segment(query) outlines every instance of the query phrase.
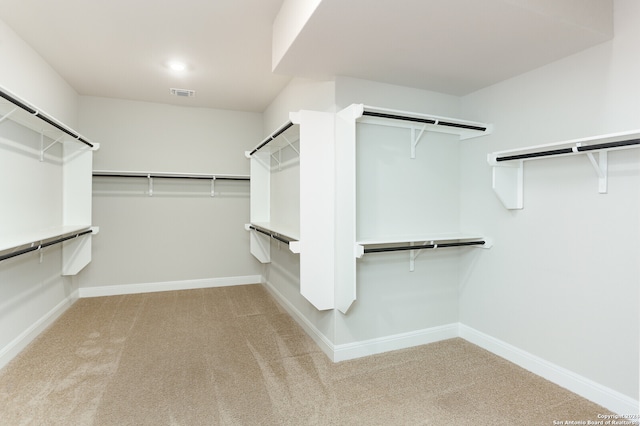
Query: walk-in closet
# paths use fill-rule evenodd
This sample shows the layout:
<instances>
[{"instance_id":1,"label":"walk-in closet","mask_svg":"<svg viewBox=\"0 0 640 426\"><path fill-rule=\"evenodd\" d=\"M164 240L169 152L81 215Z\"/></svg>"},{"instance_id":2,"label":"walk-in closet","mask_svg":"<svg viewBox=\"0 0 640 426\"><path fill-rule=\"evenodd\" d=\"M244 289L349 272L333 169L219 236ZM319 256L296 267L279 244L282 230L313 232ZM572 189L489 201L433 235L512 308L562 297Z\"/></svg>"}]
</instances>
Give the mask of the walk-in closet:
<instances>
[{"instance_id":1,"label":"walk-in closet","mask_svg":"<svg viewBox=\"0 0 640 426\"><path fill-rule=\"evenodd\" d=\"M640 63L640 4L634 0L531 1L253 0L180 3L114 0L107 2L5 0L0 7L0 424L178 424L182 425L327 424L637 424L640 407Z\"/></svg>"}]
</instances>

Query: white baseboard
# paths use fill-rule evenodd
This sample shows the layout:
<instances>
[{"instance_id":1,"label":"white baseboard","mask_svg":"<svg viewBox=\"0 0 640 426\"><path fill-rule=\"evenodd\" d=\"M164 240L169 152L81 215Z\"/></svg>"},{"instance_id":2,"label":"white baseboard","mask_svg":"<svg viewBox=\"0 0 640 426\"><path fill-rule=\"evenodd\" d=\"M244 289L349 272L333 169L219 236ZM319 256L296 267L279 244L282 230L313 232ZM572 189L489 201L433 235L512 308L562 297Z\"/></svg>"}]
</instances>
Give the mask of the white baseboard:
<instances>
[{"instance_id":1,"label":"white baseboard","mask_svg":"<svg viewBox=\"0 0 640 426\"><path fill-rule=\"evenodd\" d=\"M281 305L296 321L333 362L338 362L395 350L407 348L453 338L458 337L458 323L451 324L378 338L346 344L335 345L287 299L268 281L264 285ZM334 310L332 315L338 315Z\"/></svg>"},{"instance_id":2,"label":"white baseboard","mask_svg":"<svg viewBox=\"0 0 640 426\"><path fill-rule=\"evenodd\" d=\"M15 357L44 330L52 324L79 298L78 292L74 291L71 295L68 296L52 309L33 324L4 347L0 349L0 369L7 365Z\"/></svg>"},{"instance_id":3,"label":"white baseboard","mask_svg":"<svg viewBox=\"0 0 640 426\"><path fill-rule=\"evenodd\" d=\"M333 360L336 362L402 349L418 346L458 337L458 323L454 323L410 332L403 333L346 344L335 345Z\"/></svg>"},{"instance_id":4,"label":"white baseboard","mask_svg":"<svg viewBox=\"0 0 640 426\"><path fill-rule=\"evenodd\" d=\"M258 284L262 282L262 275L251 275L249 276L242 276L202 279L148 283L115 285L95 287L83 287L79 289L79 297L83 298L144 293L206 288L232 286L251 284Z\"/></svg>"},{"instance_id":5,"label":"white baseboard","mask_svg":"<svg viewBox=\"0 0 640 426\"><path fill-rule=\"evenodd\" d=\"M618 414L638 414L640 406L638 401L568 370L502 341L465 325L460 323L458 336L501 357L516 364L529 371L565 388Z\"/></svg>"},{"instance_id":6,"label":"white baseboard","mask_svg":"<svg viewBox=\"0 0 640 426\"><path fill-rule=\"evenodd\" d=\"M322 333L286 298L267 280L264 285L270 293L280 304L314 341L323 352L332 360L334 360L334 346L326 336Z\"/></svg>"}]
</instances>

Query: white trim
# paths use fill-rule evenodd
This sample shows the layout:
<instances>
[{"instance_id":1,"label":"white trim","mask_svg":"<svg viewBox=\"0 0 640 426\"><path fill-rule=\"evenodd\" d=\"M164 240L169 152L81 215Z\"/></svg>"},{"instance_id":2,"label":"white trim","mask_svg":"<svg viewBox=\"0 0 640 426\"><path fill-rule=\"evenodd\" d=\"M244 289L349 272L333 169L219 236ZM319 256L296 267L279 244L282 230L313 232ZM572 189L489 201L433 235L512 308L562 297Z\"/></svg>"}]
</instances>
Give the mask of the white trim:
<instances>
[{"instance_id":1,"label":"white trim","mask_svg":"<svg viewBox=\"0 0 640 426\"><path fill-rule=\"evenodd\" d=\"M4 347L0 349L0 369L2 369L48 327L54 323L74 302L78 300L78 291L76 290L64 299L14 339Z\"/></svg>"},{"instance_id":2,"label":"white trim","mask_svg":"<svg viewBox=\"0 0 640 426\"><path fill-rule=\"evenodd\" d=\"M408 348L454 338L458 336L458 323L454 323L420 330L376 338L358 342L336 345L334 347L334 362L343 361L396 350Z\"/></svg>"},{"instance_id":3,"label":"white trim","mask_svg":"<svg viewBox=\"0 0 640 426\"><path fill-rule=\"evenodd\" d=\"M258 284L262 282L262 275L251 275L246 276L227 277L163 282L133 284L129 284L93 287L83 287L79 289L79 297L83 298L143 293L195 289L231 286L251 284Z\"/></svg>"},{"instance_id":4,"label":"white trim","mask_svg":"<svg viewBox=\"0 0 640 426\"><path fill-rule=\"evenodd\" d=\"M263 284L269 292L303 329L327 356L330 359L335 362L334 357L334 345L325 335L318 330L316 326L312 323L286 298L267 280Z\"/></svg>"},{"instance_id":5,"label":"white trim","mask_svg":"<svg viewBox=\"0 0 640 426\"><path fill-rule=\"evenodd\" d=\"M421 345L458 337L458 323L454 323L425 329L345 344L335 345L285 297L268 281L263 284L281 305L296 321L328 357L334 362L338 362L367 356ZM338 314L334 310L334 315Z\"/></svg>"},{"instance_id":6,"label":"white trim","mask_svg":"<svg viewBox=\"0 0 640 426\"><path fill-rule=\"evenodd\" d=\"M577 374L507 343L460 323L459 328L459 337L464 339L524 368L529 371L571 391L612 411L619 414L638 414L640 406L639 402L634 399Z\"/></svg>"}]
</instances>

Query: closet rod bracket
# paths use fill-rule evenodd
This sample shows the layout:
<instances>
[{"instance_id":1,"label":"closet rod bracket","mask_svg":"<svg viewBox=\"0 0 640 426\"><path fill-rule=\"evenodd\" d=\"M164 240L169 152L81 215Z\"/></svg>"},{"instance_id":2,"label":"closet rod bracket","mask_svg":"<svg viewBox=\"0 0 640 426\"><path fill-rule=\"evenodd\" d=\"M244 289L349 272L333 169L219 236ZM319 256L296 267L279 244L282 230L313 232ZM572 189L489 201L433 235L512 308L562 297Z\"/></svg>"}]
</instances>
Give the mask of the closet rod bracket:
<instances>
[{"instance_id":1,"label":"closet rod bracket","mask_svg":"<svg viewBox=\"0 0 640 426\"><path fill-rule=\"evenodd\" d=\"M412 127L411 130L411 149L410 158L415 160L416 156L416 149L426 129L427 125L425 124L420 130L420 131L417 136L415 135L416 129L416 128ZM438 120L435 120L435 121L437 125Z\"/></svg>"},{"instance_id":2,"label":"closet rod bracket","mask_svg":"<svg viewBox=\"0 0 640 426\"><path fill-rule=\"evenodd\" d=\"M0 123L7 119L14 113L18 110L18 107L15 108L8 112L0 118Z\"/></svg>"},{"instance_id":3,"label":"closet rod bracket","mask_svg":"<svg viewBox=\"0 0 640 426\"><path fill-rule=\"evenodd\" d=\"M421 249L416 249L418 250L410 250L409 253L409 272L414 272L415 268L415 261L422 251ZM433 241L426 241L421 244L425 246L429 245L433 246L433 250L437 248L437 244ZM410 245L414 245L414 243L410 243Z\"/></svg>"},{"instance_id":4,"label":"closet rod bracket","mask_svg":"<svg viewBox=\"0 0 640 426\"><path fill-rule=\"evenodd\" d=\"M601 194L606 194L608 190L608 181L607 177L608 173L608 151L605 150L598 152L598 160L596 160L593 153L587 152L587 157L592 165L598 176L598 192Z\"/></svg>"},{"instance_id":5,"label":"closet rod bracket","mask_svg":"<svg viewBox=\"0 0 640 426\"><path fill-rule=\"evenodd\" d=\"M64 135L59 136L59 137L46 147L44 147L44 134L42 131L40 134L41 138L40 139L41 144L40 157L40 162L44 162L44 156L47 150L48 150L53 146L58 143L63 143L62 139Z\"/></svg>"},{"instance_id":6,"label":"closet rod bracket","mask_svg":"<svg viewBox=\"0 0 640 426\"><path fill-rule=\"evenodd\" d=\"M148 181L148 195L149 197L153 196L153 178L150 173L147 175Z\"/></svg>"}]
</instances>

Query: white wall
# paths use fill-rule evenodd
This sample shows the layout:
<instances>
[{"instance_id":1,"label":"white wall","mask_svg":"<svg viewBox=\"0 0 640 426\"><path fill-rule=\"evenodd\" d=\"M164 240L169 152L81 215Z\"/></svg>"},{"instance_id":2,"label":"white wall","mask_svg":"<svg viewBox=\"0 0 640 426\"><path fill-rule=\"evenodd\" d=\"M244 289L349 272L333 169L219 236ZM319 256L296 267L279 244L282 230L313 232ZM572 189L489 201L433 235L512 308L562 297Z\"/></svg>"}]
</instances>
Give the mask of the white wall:
<instances>
[{"instance_id":1,"label":"white wall","mask_svg":"<svg viewBox=\"0 0 640 426\"><path fill-rule=\"evenodd\" d=\"M211 181L154 180L153 196L149 197L147 179L115 178L94 178L93 223L100 228L100 233L94 238L92 262L77 278L82 288L230 278L261 275L260 264L249 254L248 234L243 228L249 219L249 181L215 181L215 197L210 197ZM95 155L94 170L107 170L226 174L248 174L248 164L242 152L252 147L261 136L262 114L176 106L92 97L80 97L80 123L82 130L101 142L101 150Z\"/></svg>"},{"instance_id":2,"label":"white wall","mask_svg":"<svg viewBox=\"0 0 640 426\"><path fill-rule=\"evenodd\" d=\"M494 122L495 132L486 138L464 142L461 151L461 219L463 226L480 230L494 239L495 246L478 257L465 256L466 272L460 282L460 321L466 325L636 400L638 396L639 324L638 320L640 268L640 149L609 152L609 194L598 194L596 174L585 156L578 156L525 162L524 210L505 210L491 190L491 171L485 156L492 151L527 146L640 128L640 60L636 50L640 40L640 3L632 0L618 0L615 4L615 40L462 98L465 118Z\"/></svg>"},{"instance_id":3,"label":"white wall","mask_svg":"<svg viewBox=\"0 0 640 426\"><path fill-rule=\"evenodd\" d=\"M41 262L39 254L26 254L0 263L0 368L39 332L50 320L60 313L77 297L72 286L71 280L61 277L61 247L57 245L46 249ZM10 91L59 120L70 126L75 126L77 117L77 94L47 63L7 26L0 20L0 86ZM2 166L3 173L18 179L29 179L30 177L20 176L21 169L11 172L10 167L17 167L16 163ZM29 202L38 205L45 204L32 198ZM46 214L46 209L40 209L36 215ZM62 213L55 211L51 214L57 217ZM38 162L34 157L27 160ZM35 194L24 194L26 198ZM60 207L58 202L56 210Z\"/></svg>"},{"instance_id":4,"label":"white wall","mask_svg":"<svg viewBox=\"0 0 640 426\"><path fill-rule=\"evenodd\" d=\"M269 135L289 119L289 113L299 111L304 109L317 111L330 112L335 112L335 87L336 83L333 81L320 81L308 79L294 78L277 96L263 113L263 137ZM256 146L261 139L255 142Z\"/></svg>"},{"instance_id":5,"label":"white wall","mask_svg":"<svg viewBox=\"0 0 640 426\"><path fill-rule=\"evenodd\" d=\"M420 113L438 115L456 118L459 113L460 101L458 97L440 93L412 88L341 76L336 78L336 109L340 110L354 103L362 103L366 105Z\"/></svg>"}]
</instances>

